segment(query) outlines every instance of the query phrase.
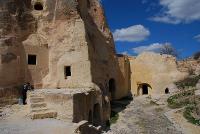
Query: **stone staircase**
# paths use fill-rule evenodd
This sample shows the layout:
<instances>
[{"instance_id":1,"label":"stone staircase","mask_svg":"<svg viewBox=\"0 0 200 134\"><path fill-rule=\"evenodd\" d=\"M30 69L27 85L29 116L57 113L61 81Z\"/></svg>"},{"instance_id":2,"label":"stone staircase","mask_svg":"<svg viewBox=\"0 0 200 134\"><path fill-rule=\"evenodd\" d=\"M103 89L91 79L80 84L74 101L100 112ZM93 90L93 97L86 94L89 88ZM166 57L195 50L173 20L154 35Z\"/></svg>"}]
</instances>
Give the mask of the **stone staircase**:
<instances>
[{"instance_id":1,"label":"stone staircase","mask_svg":"<svg viewBox=\"0 0 200 134\"><path fill-rule=\"evenodd\" d=\"M31 119L37 119L52 118L56 118L57 116L57 112L54 111L49 109L47 106L47 103L46 103L43 95L33 94L34 93L30 94L29 99L30 111L30 115Z\"/></svg>"}]
</instances>

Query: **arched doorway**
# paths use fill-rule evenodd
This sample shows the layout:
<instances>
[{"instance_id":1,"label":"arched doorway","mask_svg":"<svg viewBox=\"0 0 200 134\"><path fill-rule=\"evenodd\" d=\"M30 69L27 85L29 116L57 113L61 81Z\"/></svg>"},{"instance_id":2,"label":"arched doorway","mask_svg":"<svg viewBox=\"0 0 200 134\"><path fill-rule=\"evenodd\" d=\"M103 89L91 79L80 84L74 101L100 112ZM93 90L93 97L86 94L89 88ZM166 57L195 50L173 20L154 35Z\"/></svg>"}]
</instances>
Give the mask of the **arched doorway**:
<instances>
[{"instance_id":1,"label":"arched doorway","mask_svg":"<svg viewBox=\"0 0 200 134\"><path fill-rule=\"evenodd\" d=\"M109 82L109 92L111 93L111 97L112 99L115 98L115 89L116 91L115 80L114 79L110 79Z\"/></svg>"},{"instance_id":2,"label":"arched doorway","mask_svg":"<svg viewBox=\"0 0 200 134\"><path fill-rule=\"evenodd\" d=\"M93 114L93 125L95 126L99 126L97 125L101 124L101 120L100 109L100 105L99 104L95 104L94 107L93 111L94 109Z\"/></svg>"},{"instance_id":3,"label":"arched doorway","mask_svg":"<svg viewBox=\"0 0 200 134\"><path fill-rule=\"evenodd\" d=\"M148 95L149 93L149 89L152 89L150 85L146 83L142 83L138 84L138 92L137 90L138 94L139 95Z\"/></svg>"}]
</instances>

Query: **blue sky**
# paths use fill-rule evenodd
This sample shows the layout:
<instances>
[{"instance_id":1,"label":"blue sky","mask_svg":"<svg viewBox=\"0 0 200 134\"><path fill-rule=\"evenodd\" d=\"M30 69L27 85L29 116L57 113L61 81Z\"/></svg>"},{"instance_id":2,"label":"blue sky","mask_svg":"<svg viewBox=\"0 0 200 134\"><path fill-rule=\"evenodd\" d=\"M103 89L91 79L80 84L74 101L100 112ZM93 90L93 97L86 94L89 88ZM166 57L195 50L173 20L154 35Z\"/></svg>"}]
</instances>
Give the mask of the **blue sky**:
<instances>
[{"instance_id":1,"label":"blue sky","mask_svg":"<svg viewBox=\"0 0 200 134\"><path fill-rule=\"evenodd\" d=\"M103 7L104 7L107 20L110 28L113 33L115 41L116 48L118 53L127 53L130 55L136 55L144 51L154 51L160 48L164 44L170 44L178 50L180 57L184 58L190 56L194 53L200 50L200 0L102 0Z\"/></svg>"}]
</instances>

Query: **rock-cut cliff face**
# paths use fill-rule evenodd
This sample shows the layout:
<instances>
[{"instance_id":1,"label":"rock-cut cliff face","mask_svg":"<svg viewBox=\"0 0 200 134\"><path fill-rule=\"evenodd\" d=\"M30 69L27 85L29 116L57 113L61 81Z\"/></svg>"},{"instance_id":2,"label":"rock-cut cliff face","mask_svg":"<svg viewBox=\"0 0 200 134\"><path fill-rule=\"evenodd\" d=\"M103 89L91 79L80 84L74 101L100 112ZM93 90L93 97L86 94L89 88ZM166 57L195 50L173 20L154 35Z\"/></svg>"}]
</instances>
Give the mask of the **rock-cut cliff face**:
<instances>
[{"instance_id":1,"label":"rock-cut cliff face","mask_svg":"<svg viewBox=\"0 0 200 134\"><path fill-rule=\"evenodd\" d=\"M102 8L98 0L77 0L5 0L1 0L0 3L0 56L1 61L0 66L0 86L3 87L19 85L20 84L27 81L32 83L37 87L59 88L68 87L85 87L89 86L93 83L97 84L103 87L108 83L109 79L116 77L111 69L116 66L115 59L115 50L112 35L107 26Z\"/></svg>"},{"instance_id":2,"label":"rock-cut cliff face","mask_svg":"<svg viewBox=\"0 0 200 134\"><path fill-rule=\"evenodd\" d=\"M98 0L0 0L0 88L14 87L22 84L25 82L29 82L35 86L35 88L69 88L92 87L99 87L103 95L101 100L97 100L97 102L102 101L103 113L102 121L109 119L110 113L109 97L116 98L116 93L118 89L118 67L112 35L107 25L102 6Z\"/></svg>"},{"instance_id":3,"label":"rock-cut cliff face","mask_svg":"<svg viewBox=\"0 0 200 134\"><path fill-rule=\"evenodd\" d=\"M8 86L12 86L18 84L19 84L23 81L23 77L25 72L22 68L25 64L25 54L24 49L22 45L22 41L27 38L29 34L36 31L36 22L34 17L28 12L26 11L30 11L31 7L31 3L27 1L13 0L1 0L0 3L0 61L0 85L1 87Z\"/></svg>"}]
</instances>

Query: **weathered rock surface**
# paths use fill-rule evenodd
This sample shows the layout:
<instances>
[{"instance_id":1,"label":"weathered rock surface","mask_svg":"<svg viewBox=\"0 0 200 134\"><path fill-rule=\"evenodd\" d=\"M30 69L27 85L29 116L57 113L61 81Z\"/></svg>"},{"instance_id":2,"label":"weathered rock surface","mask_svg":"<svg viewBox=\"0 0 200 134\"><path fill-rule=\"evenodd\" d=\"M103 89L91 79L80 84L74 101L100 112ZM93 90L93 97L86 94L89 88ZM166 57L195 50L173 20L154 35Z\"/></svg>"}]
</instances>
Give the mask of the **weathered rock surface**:
<instances>
[{"instance_id":1,"label":"weathered rock surface","mask_svg":"<svg viewBox=\"0 0 200 134\"><path fill-rule=\"evenodd\" d=\"M199 75L200 73L200 59L194 60L196 59L190 58L186 59L185 59L181 61L178 61L178 68L181 72L185 72L189 74L190 75L194 75L192 74Z\"/></svg>"},{"instance_id":2,"label":"weathered rock surface","mask_svg":"<svg viewBox=\"0 0 200 134\"><path fill-rule=\"evenodd\" d=\"M109 119L110 113L110 99L114 99L123 97L127 94L120 94L121 88L120 83L126 83L120 79L121 73L117 59L112 35L107 25L103 9L99 0L16 0L0 0L0 87L4 88L18 86L26 82L30 82L36 88L60 89L61 88L72 88L75 90L78 88L88 88L96 86L95 90L99 93L95 96L102 99L97 101L100 106L101 104L101 111L105 114L101 114L101 119L105 122ZM81 101L87 98L83 97ZM89 111L86 112L84 118Z\"/></svg>"},{"instance_id":3,"label":"weathered rock surface","mask_svg":"<svg viewBox=\"0 0 200 134\"><path fill-rule=\"evenodd\" d=\"M169 86L174 82L184 78L187 74L182 73L177 70L177 67L176 60L174 57L167 55L162 55L154 53L148 52L144 53L142 53L142 54L135 58L130 58L131 70L132 74L131 75L131 80L132 86L131 88L134 95L141 95L142 93L142 86L145 85L148 87L148 94L165 94L165 90L168 89L169 91Z\"/></svg>"},{"instance_id":4,"label":"weathered rock surface","mask_svg":"<svg viewBox=\"0 0 200 134\"><path fill-rule=\"evenodd\" d=\"M166 106L160 105L161 106L151 103L151 99L145 96L141 96L136 98L128 105L126 109L119 113L119 118L116 124L112 124L109 131L104 133L107 134L164 134L168 133L173 134L182 134L182 132L176 129L173 124L168 120L164 114L168 109ZM166 103L166 96L161 96L163 103L165 99L165 105Z\"/></svg>"}]
</instances>

